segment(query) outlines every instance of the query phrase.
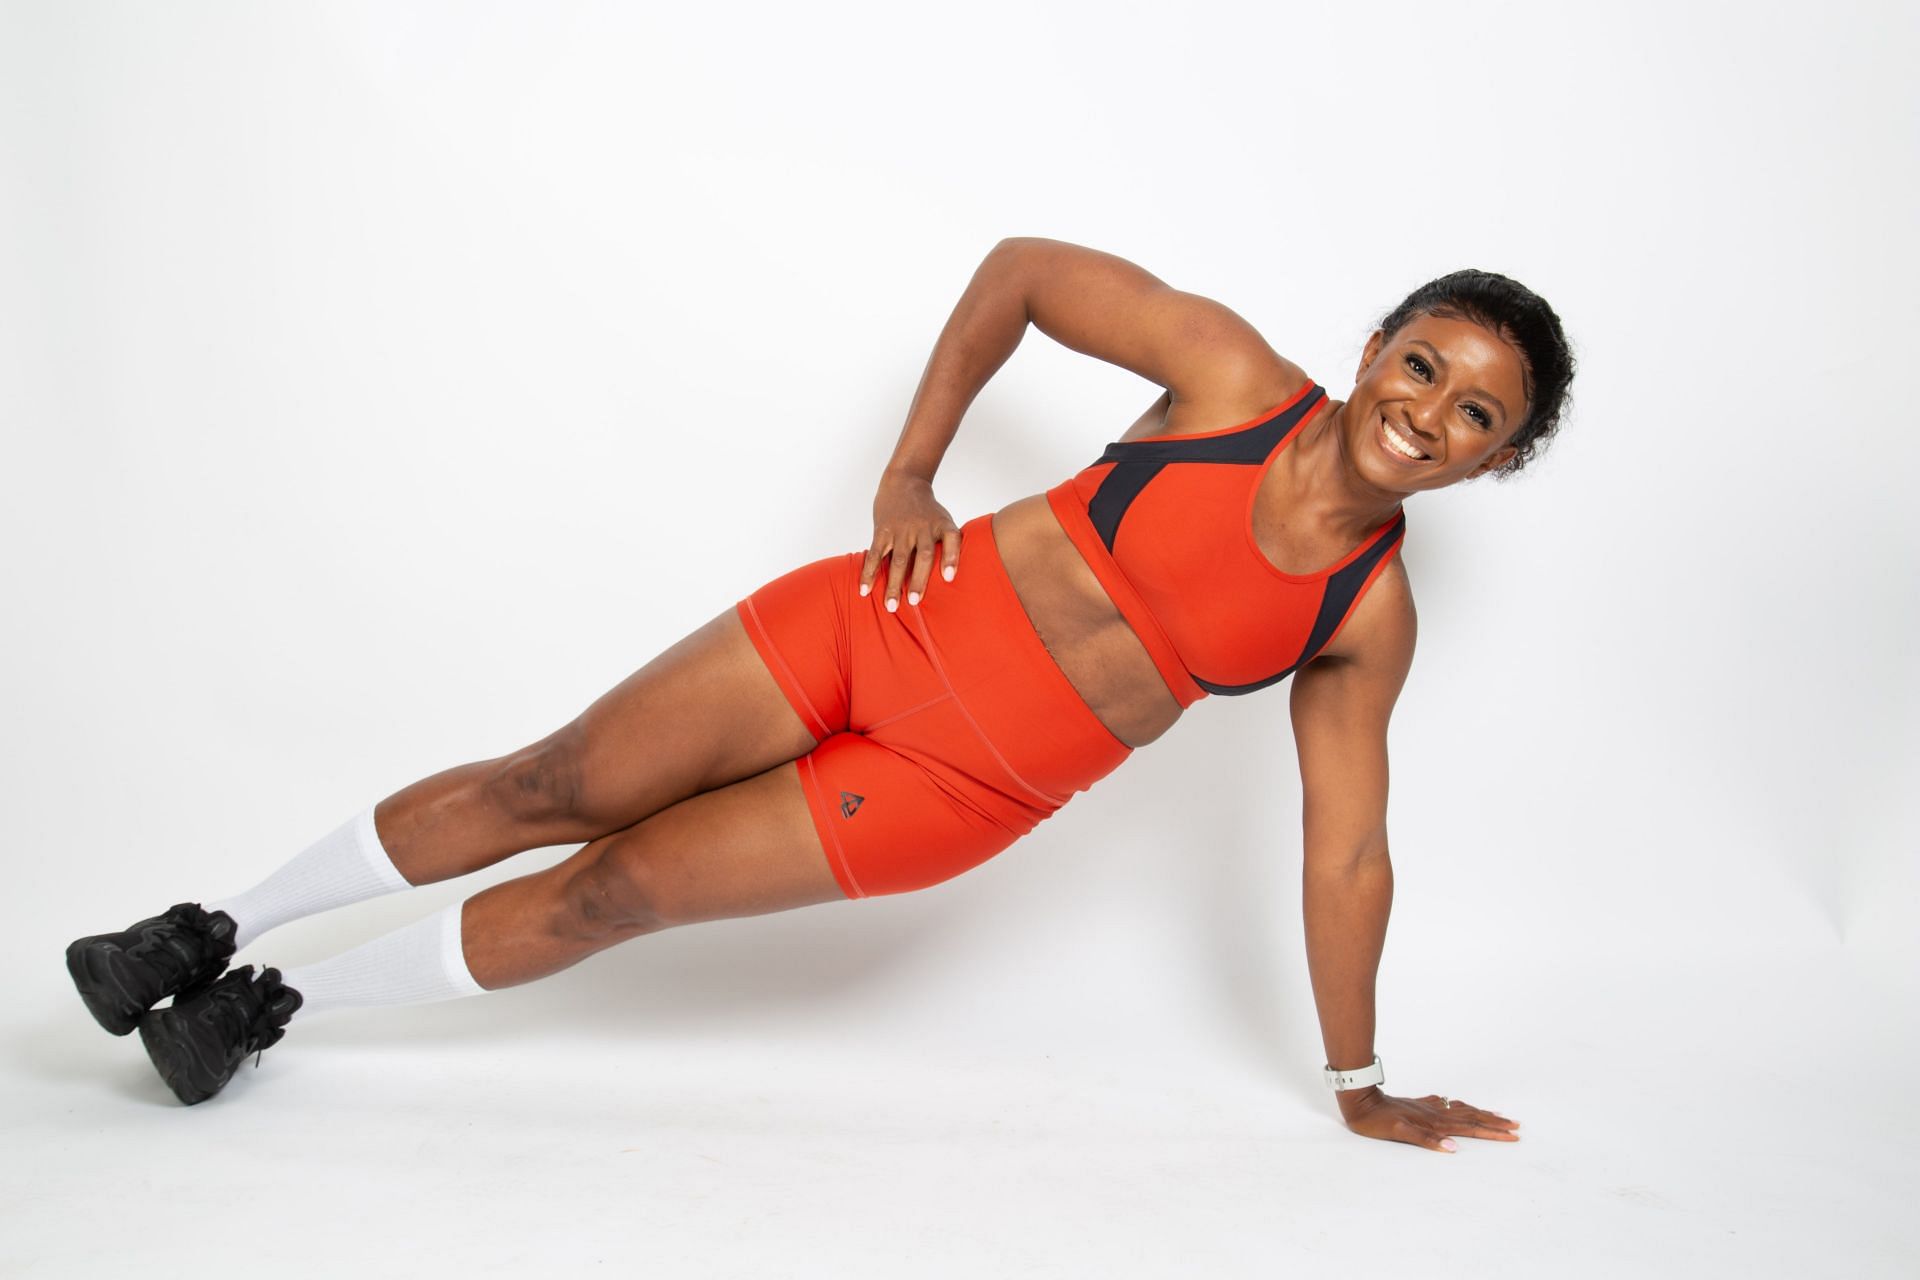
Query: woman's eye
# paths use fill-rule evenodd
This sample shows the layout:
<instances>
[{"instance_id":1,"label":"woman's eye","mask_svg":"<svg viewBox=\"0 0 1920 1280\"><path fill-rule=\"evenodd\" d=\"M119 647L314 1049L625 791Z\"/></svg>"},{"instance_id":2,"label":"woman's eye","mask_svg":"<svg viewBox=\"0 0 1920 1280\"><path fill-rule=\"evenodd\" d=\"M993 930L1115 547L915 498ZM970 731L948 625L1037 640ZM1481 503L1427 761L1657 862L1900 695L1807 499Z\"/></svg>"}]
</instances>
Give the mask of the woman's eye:
<instances>
[{"instance_id":1,"label":"woman's eye","mask_svg":"<svg viewBox=\"0 0 1920 1280\"><path fill-rule=\"evenodd\" d=\"M1431 370L1425 361L1419 356L1409 353L1405 358L1407 364L1412 367L1423 380L1430 381ZM1491 427L1491 417L1477 406L1469 405L1468 410L1470 418L1482 427Z\"/></svg>"}]
</instances>

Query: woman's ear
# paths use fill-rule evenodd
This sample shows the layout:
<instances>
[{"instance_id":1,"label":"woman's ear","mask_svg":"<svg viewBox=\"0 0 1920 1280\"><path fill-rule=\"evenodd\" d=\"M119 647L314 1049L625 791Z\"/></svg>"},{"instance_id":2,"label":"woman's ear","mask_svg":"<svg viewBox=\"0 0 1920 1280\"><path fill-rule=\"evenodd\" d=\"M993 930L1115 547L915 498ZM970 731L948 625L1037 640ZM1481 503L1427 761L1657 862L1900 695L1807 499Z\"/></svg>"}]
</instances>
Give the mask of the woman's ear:
<instances>
[{"instance_id":1,"label":"woman's ear","mask_svg":"<svg viewBox=\"0 0 1920 1280\"><path fill-rule=\"evenodd\" d=\"M1517 447L1508 444L1496 450L1471 471L1467 475L1466 479L1473 479L1504 465L1518 453Z\"/></svg>"},{"instance_id":2,"label":"woman's ear","mask_svg":"<svg viewBox=\"0 0 1920 1280\"><path fill-rule=\"evenodd\" d=\"M1364 346L1355 376L1355 383L1359 382L1380 351L1384 337L1384 330L1375 329Z\"/></svg>"}]
</instances>

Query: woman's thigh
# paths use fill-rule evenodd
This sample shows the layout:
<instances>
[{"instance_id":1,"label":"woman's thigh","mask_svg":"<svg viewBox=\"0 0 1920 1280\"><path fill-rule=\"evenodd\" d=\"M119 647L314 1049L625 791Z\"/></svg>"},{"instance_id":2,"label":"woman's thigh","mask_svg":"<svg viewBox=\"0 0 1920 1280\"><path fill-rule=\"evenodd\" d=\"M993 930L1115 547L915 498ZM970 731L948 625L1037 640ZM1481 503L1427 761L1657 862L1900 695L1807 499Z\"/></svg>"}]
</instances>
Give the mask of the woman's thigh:
<instances>
[{"instance_id":1,"label":"woman's thigh","mask_svg":"<svg viewBox=\"0 0 1920 1280\"><path fill-rule=\"evenodd\" d=\"M816 741L750 641L736 609L730 607L673 644L593 702L567 726L522 753L564 776L552 785L567 793L566 809L595 835L619 830L692 796L749 778L806 753Z\"/></svg>"},{"instance_id":2,"label":"woman's thigh","mask_svg":"<svg viewBox=\"0 0 1920 1280\"><path fill-rule=\"evenodd\" d=\"M598 906L615 925L654 928L767 913L845 898L829 865L801 786L797 762L785 762L752 777L687 797L627 829L591 842L558 870L574 865L570 880L578 914L591 916Z\"/></svg>"},{"instance_id":3,"label":"woman's thigh","mask_svg":"<svg viewBox=\"0 0 1920 1280\"><path fill-rule=\"evenodd\" d=\"M860 733L837 732L802 757L732 784L692 795L623 830L598 838L547 873L564 888L569 911L582 934L648 932L677 925L773 912L814 903L926 888L958 875L1013 844L1018 835L955 795L927 768Z\"/></svg>"},{"instance_id":4,"label":"woman's thigh","mask_svg":"<svg viewBox=\"0 0 1920 1280\"><path fill-rule=\"evenodd\" d=\"M575 857L577 910L590 916L598 903L622 927L653 928L771 912L824 901L909 892L949 880L1011 846L1019 836L981 810L928 767L860 733L836 732L800 758L727 786L689 796L651 817L589 844Z\"/></svg>"},{"instance_id":5,"label":"woman's thigh","mask_svg":"<svg viewBox=\"0 0 1920 1280\"><path fill-rule=\"evenodd\" d=\"M628 827L594 839L555 866L484 889L468 901L463 918L463 949L474 978L488 989L517 985L550 975L618 942L681 924L774 912L843 898L815 830L794 762L784 762L752 777L689 796Z\"/></svg>"}]
</instances>

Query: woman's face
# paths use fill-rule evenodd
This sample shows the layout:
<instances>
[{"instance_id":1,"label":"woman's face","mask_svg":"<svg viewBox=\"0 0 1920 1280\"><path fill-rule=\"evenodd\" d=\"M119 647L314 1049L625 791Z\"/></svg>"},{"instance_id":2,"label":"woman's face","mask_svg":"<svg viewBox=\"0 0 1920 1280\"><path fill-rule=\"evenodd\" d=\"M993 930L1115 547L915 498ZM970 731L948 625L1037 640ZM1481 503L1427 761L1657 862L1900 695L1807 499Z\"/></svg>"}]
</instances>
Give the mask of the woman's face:
<instances>
[{"instance_id":1,"label":"woman's face","mask_svg":"<svg viewBox=\"0 0 1920 1280\"><path fill-rule=\"evenodd\" d=\"M1436 489L1482 474L1505 463L1517 452L1508 442L1527 416L1522 358L1516 348L1495 332L1469 321L1422 315L1407 323L1386 342L1377 330L1364 349L1353 392L1344 409L1347 451L1364 480L1394 493Z\"/></svg>"}]
</instances>

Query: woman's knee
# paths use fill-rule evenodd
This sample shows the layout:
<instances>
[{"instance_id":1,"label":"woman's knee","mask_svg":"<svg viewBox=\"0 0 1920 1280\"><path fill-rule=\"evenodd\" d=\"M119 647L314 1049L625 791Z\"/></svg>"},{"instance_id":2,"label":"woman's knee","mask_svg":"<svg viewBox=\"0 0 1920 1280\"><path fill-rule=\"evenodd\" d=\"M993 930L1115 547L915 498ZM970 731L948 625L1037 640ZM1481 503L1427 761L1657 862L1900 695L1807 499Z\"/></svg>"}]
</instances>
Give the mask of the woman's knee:
<instances>
[{"instance_id":1,"label":"woman's knee","mask_svg":"<svg viewBox=\"0 0 1920 1280\"><path fill-rule=\"evenodd\" d=\"M584 750L579 730L571 725L539 742L505 757L489 779L488 788L498 807L514 820L526 823L544 823L585 817L581 812Z\"/></svg>"},{"instance_id":2,"label":"woman's knee","mask_svg":"<svg viewBox=\"0 0 1920 1280\"><path fill-rule=\"evenodd\" d=\"M630 835L618 842L613 842L569 876L563 888L568 927L584 937L629 936L657 931L673 923L671 908L636 838Z\"/></svg>"}]
</instances>

